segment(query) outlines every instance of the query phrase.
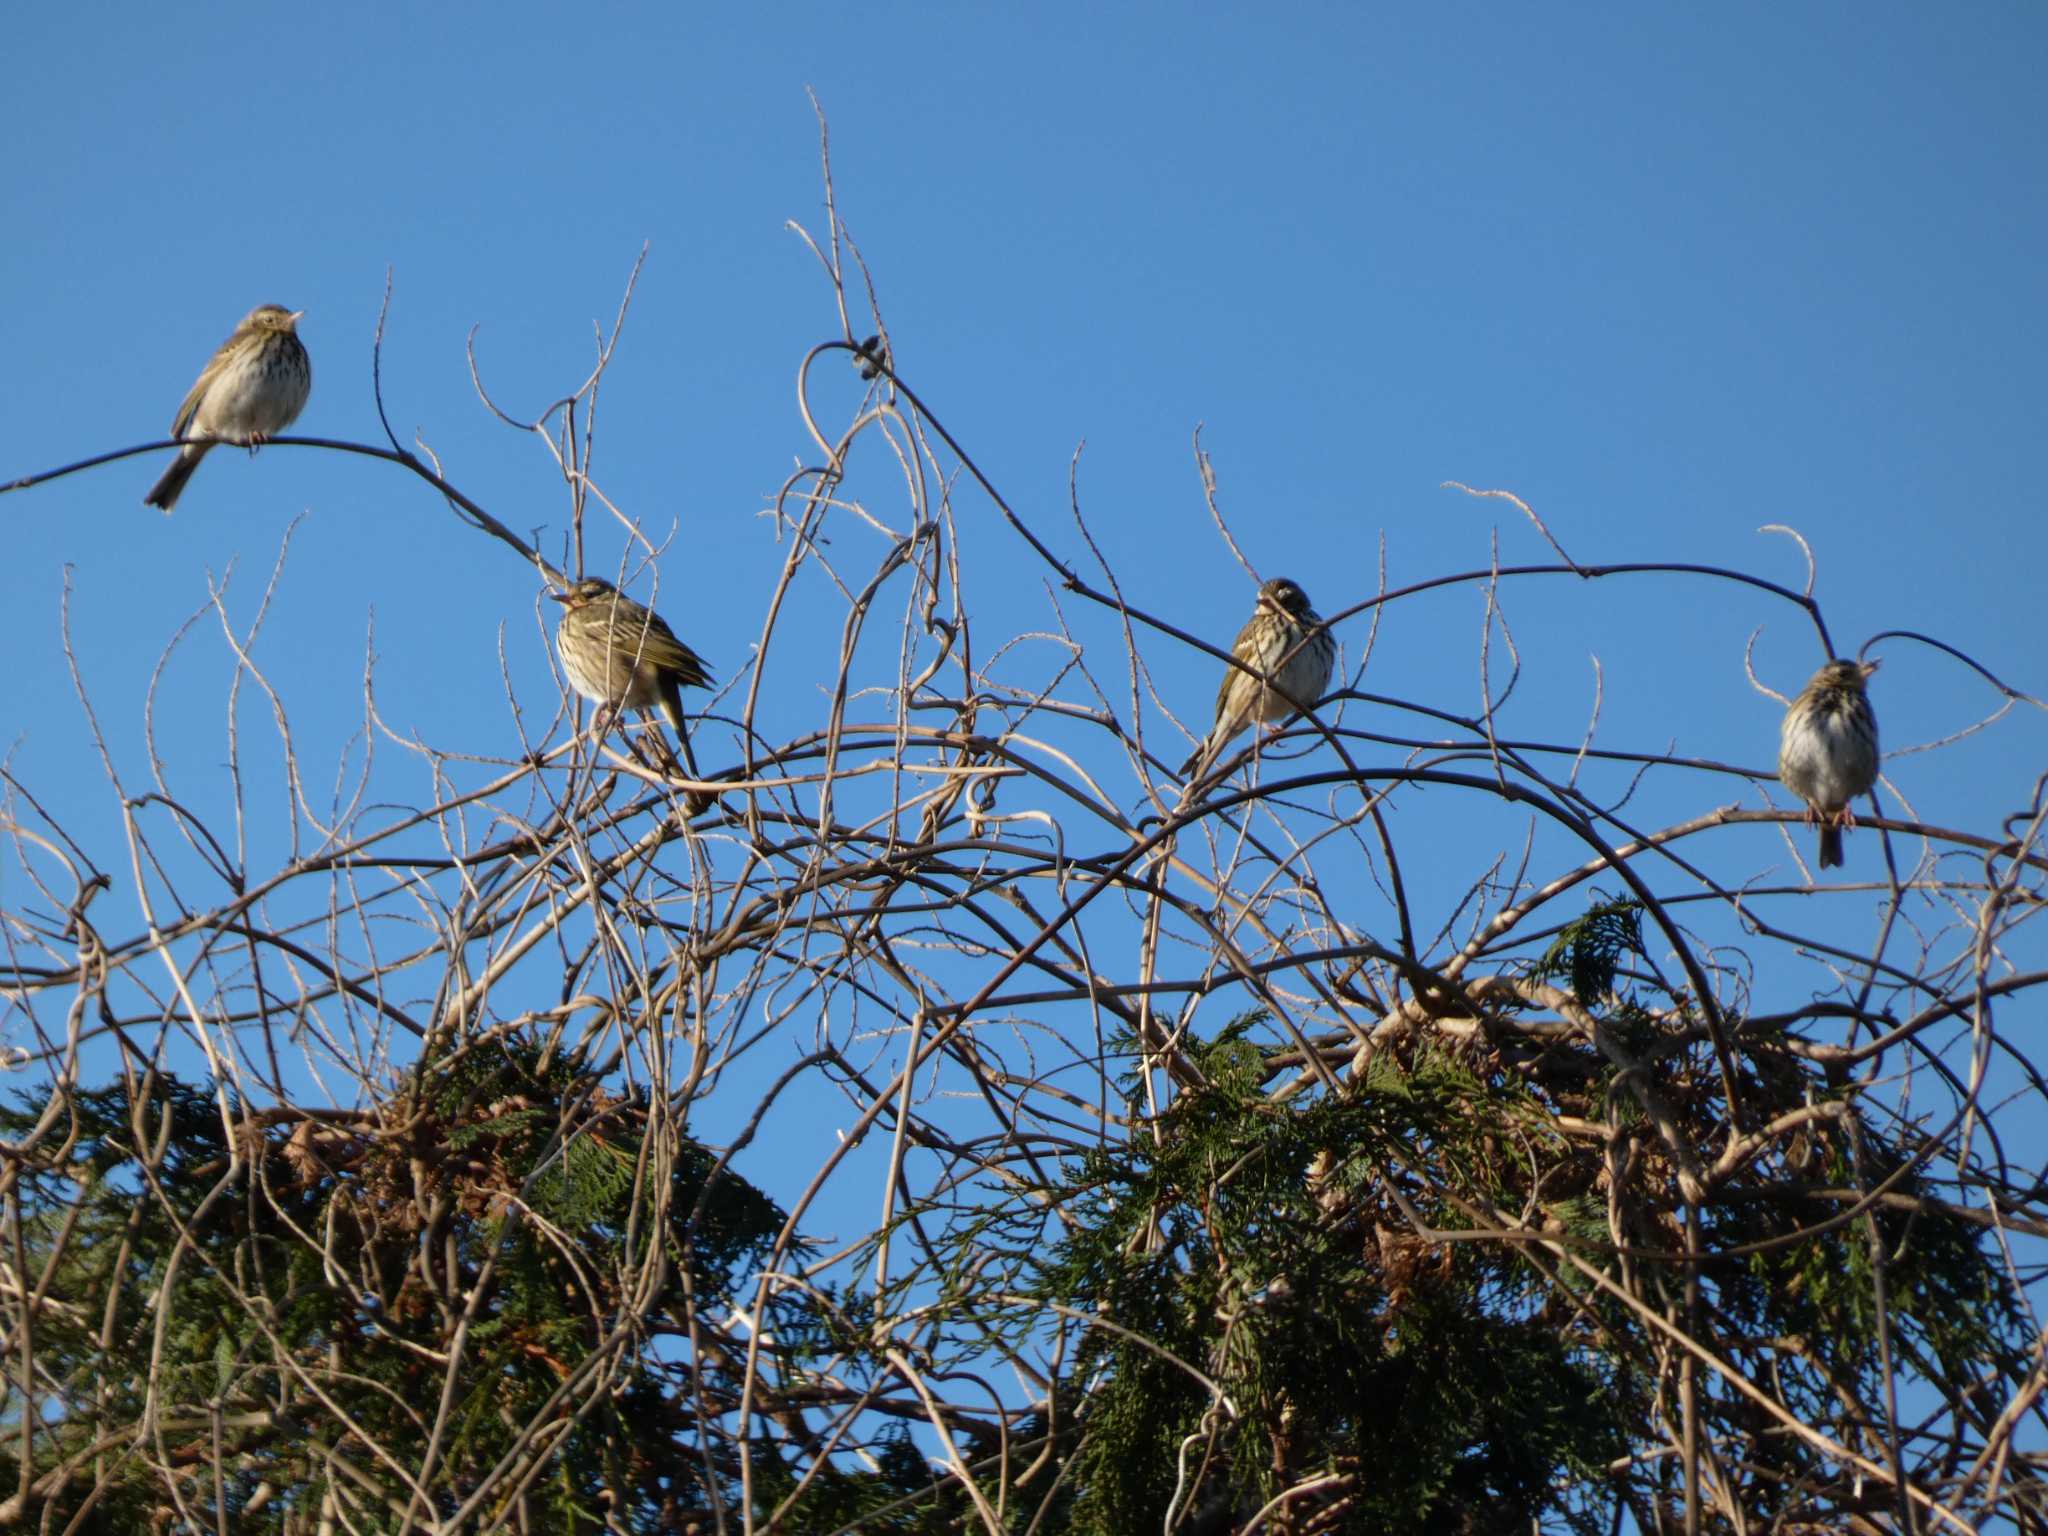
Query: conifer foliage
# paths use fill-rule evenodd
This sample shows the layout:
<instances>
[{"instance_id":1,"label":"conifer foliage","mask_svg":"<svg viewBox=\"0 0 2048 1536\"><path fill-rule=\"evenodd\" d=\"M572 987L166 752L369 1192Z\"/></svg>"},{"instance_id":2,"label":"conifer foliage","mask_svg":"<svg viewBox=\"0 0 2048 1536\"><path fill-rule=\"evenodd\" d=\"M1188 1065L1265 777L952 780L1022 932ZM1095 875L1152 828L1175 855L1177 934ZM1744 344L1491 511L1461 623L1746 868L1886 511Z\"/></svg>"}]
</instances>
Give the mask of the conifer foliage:
<instances>
[{"instance_id":1,"label":"conifer foliage","mask_svg":"<svg viewBox=\"0 0 2048 1536\"><path fill-rule=\"evenodd\" d=\"M1837 654L1813 590L1730 565L1584 563L1512 496L1488 493L1545 557L1434 573L1404 588L1325 559L1294 616L1337 650L1323 698L1216 744L1192 785L1171 768L1205 735L1228 632L1196 646L1167 586L1113 567L1079 479L1059 517L1020 513L916 387L914 338L893 336L830 198L820 344L795 364L797 469L768 509L758 606L736 576L719 596L730 636L663 737L610 709L594 732L552 664L552 633L507 634L503 728L489 740L382 722L370 663L351 663L372 729L334 765L306 763L251 616L211 590L228 644L192 646L133 716L101 702L75 745L110 781L97 801L0 772L0 1048L0 1525L50 1532L534 1532L1247 1536L2048 1531L2039 1133L2048 1091L2030 1056L2048 964L2048 784L2012 752L2006 803L1924 817L1885 782L1825 883L1801 863L1811 838L1770 766L1782 698L1736 743L1617 742L1532 704L1505 615L1597 643L1610 592L1740 592ZM683 615L681 565L598 485L590 421L625 306L586 382L513 440L557 455L563 522L540 550L406 443L299 446L369 456L501 546L467 580L503 579L508 615L594 574ZM1444 593L1477 611L1478 690L1435 699L1372 691L1382 634L1445 647ZM1917 628L1870 641L1936 658L1986 698L1983 725L1885 760L1902 775L2038 725L2039 701ZM156 724L201 686L246 702L224 755L163 753ZM1233 534L1198 442L1187 525ZM1277 563L1294 552L1279 521L1217 542Z\"/></svg>"}]
</instances>

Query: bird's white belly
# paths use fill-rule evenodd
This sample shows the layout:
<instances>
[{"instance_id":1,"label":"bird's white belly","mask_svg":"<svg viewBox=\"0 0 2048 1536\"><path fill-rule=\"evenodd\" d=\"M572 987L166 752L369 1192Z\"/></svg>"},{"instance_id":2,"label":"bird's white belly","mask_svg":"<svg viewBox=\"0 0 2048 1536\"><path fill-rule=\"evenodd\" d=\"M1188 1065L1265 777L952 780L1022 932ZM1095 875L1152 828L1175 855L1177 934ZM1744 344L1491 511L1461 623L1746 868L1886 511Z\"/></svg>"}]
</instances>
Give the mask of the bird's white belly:
<instances>
[{"instance_id":1,"label":"bird's white belly","mask_svg":"<svg viewBox=\"0 0 2048 1536\"><path fill-rule=\"evenodd\" d=\"M1821 811L1832 812L1841 810L1852 798L1866 790L1874 778L1875 765L1864 739L1855 731L1847 714L1828 714L1797 735L1784 750L1780 766L1782 781L1796 794Z\"/></svg>"},{"instance_id":2,"label":"bird's white belly","mask_svg":"<svg viewBox=\"0 0 2048 1536\"><path fill-rule=\"evenodd\" d=\"M208 390L195 421L195 435L211 435L241 438L276 435L290 424L304 404L304 393L265 384L264 368L254 357L236 363L222 374Z\"/></svg>"},{"instance_id":3,"label":"bird's white belly","mask_svg":"<svg viewBox=\"0 0 2048 1536\"><path fill-rule=\"evenodd\" d=\"M1312 643L1301 648L1281 668L1275 679L1276 687L1260 687L1256 716L1263 722L1279 721L1298 710L1312 705L1321 693L1324 680L1323 661Z\"/></svg>"}]
</instances>

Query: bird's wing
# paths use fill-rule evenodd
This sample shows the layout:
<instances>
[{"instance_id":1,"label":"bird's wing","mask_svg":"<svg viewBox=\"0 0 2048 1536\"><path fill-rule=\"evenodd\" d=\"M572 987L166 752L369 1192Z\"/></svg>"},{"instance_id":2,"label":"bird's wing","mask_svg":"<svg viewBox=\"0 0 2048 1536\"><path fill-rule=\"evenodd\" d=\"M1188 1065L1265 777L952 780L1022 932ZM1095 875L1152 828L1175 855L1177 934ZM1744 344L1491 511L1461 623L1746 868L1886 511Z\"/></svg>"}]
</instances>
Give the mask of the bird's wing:
<instances>
[{"instance_id":1,"label":"bird's wing","mask_svg":"<svg viewBox=\"0 0 2048 1536\"><path fill-rule=\"evenodd\" d=\"M642 661L676 677L689 686L708 687L712 681L708 669L700 657L677 637L661 617L643 608L636 614L622 606L618 616L622 643L632 646ZM641 614L645 616L644 634L634 634Z\"/></svg>"},{"instance_id":2,"label":"bird's wing","mask_svg":"<svg viewBox=\"0 0 2048 1536\"><path fill-rule=\"evenodd\" d=\"M1230 706L1230 698L1233 687L1238 681L1240 676L1236 669L1226 664L1224 668L1224 675L1219 686L1214 713L1213 724L1221 724Z\"/></svg>"},{"instance_id":3,"label":"bird's wing","mask_svg":"<svg viewBox=\"0 0 2048 1536\"><path fill-rule=\"evenodd\" d=\"M224 370L227 360L243 334L238 330L222 344L200 374L179 409L171 430L173 438L187 435L200 403L211 386Z\"/></svg>"},{"instance_id":4,"label":"bird's wing","mask_svg":"<svg viewBox=\"0 0 2048 1536\"><path fill-rule=\"evenodd\" d=\"M1254 686L1253 680L1237 668L1226 663L1217 696L1215 716L1218 723L1222 722L1231 705L1232 690L1240 685L1247 687ZM1260 614L1255 610L1253 617L1242 627L1233 643L1232 654L1241 660L1245 660L1254 636L1254 631L1260 620Z\"/></svg>"}]
</instances>

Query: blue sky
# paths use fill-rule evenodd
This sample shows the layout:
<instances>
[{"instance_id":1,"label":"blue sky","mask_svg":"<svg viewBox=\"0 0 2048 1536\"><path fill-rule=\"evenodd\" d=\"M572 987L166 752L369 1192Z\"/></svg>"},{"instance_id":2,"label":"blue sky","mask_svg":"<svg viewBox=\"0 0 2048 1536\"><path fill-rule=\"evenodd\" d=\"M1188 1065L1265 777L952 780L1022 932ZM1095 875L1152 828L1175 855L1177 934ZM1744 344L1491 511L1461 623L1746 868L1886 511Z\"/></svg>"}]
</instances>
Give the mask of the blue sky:
<instances>
[{"instance_id":1,"label":"blue sky","mask_svg":"<svg viewBox=\"0 0 2048 1536\"><path fill-rule=\"evenodd\" d=\"M842 206L875 271L904 369L1018 504L1062 534L1068 457L1084 438L1083 500L1118 569L1190 626L1227 638L1245 606L1241 576L1207 528L1187 441L1202 422L1236 526L1260 568L1297 573L1327 611L1385 531L1396 576L1480 564L1495 511L1437 490L1446 478L1517 490L1583 559L1708 559L1792 577L1797 560L1753 529L1790 521L1815 541L1831 620L1851 638L1906 622L2024 675L2036 656L2011 634L2043 552L2029 452L2042 424L2044 124L2027 77L2042 37L2038 14L1812 6L1688 14L1312 8L1283 25L1246 11L792 11L779 16L612 11L576 28L537 8L322 20L223 9L206 26L138 8L112 28L47 10L18 20L16 57L39 60L0 106L13 136L45 147L6 169L0 350L25 382L0 430L8 470L28 470L161 432L196 369L244 309L269 297L303 308L318 379L304 431L373 439L367 348L387 263L397 282L385 371L396 424L443 452L456 481L521 529L560 530L563 502L538 449L487 420L468 388L461 343L473 324L492 386L515 407L547 401L578 374L643 239L651 259L606 403L605 486L651 524L681 520L692 600L671 618L727 674L775 554L755 513L804 447L789 402L800 349L832 330L821 283L784 219L821 224L809 83L832 117ZM266 563L291 511L312 513L298 543L321 588L296 595L357 647L372 604L392 655L439 586L446 671L385 680L399 721L413 680L437 719L477 667L495 673L495 620L524 607L520 573L387 467L282 451L255 465L211 464L176 519L140 515L153 463L128 463L10 504L9 639L47 661L57 569L75 563L83 614L118 612L122 642L97 676L121 688L229 558ZM35 761L70 688L42 663L17 671ZM1656 649L1727 663L1723 615L1680 610ZM1730 743L1770 731L1740 687L1723 702ZM1187 558L1147 570L1162 536Z\"/></svg>"},{"instance_id":2,"label":"blue sky","mask_svg":"<svg viewBox=\"0 0 2048 1536\"><path fill-rule=\"evenodd\" d=\"M1517 515L1439 488L1450 479L1524 496L1579 560L1713 562L1799 585L1799 553L1760 524L1796 525L1819 558L1818 594L1842 650L1891 627L1931 632L2034 694L2048 693L2037 612L2048 539L2036 463L2048 418L2048 123L2037 83L2048 19L2038 7L1748 6L1697 8L1450 6L600 8L573 22L557 7L22 11L0 121L16 152L0 168L0 357L14 386L0 421L0 480L159 436L209 352L256 302L301 306L316 377L304 433L376 441L369 349L387 266L396 273L383 376L394 425L435 448L456 485L558 551L568 504L541 447L489 419L471 391L463 349L469 331L497 399L530 414L579 381L643 241L651 252L603 404L598 479L668 550L659 607L725 680L741 671L783 552L762 509L808 447L792 401L803 351L837 332L830 294L786 220L824 230L810 85L830 116L840 206L873 271L903 372L1044 538L1080 562L1066 501L1073 453L1089 525L1136 603L1224 644L1248 611L1250 587L1210 527L1189 444L1199 423L1237 536L1261 571L1300 578L1326 613L1371 594L1383 539L1392 584L1488 564L1550 558ZM389 465L284 448L213 456L169 520L140 505L161 459L127 461L1 500L8 766L110 864L123 857L58 642L58 592L70 568L79 662L124 773L139 771L141 705L161 648L231 562L246 623L289 521L303 513L261 652L321 784L361 716L363 657L374 614L378 706L392 729L498 756L515 750L500 663L538 725L554 703L531 574ZM1759 673L1789 692L1821 659L1791 610L1719 585L1668 580L1511 588L1507 608L1528 668L1517 728L1575 742L1602 674L1602 743L1770 768L1779 712L1743 678L1743 646L1760 623ZM2048 731L2030 713L1895 772L1927 817L1988 832L2048 766ZM1389 613L1366 687L1467 712L1477 708L1481 598L1467 587ZM229 669L208 619L168 672L157 723L181 781L216 796ZM1939 654L1889 641L1875 697L1892 748L1943 737L1993 708L1993 694ZM1043 572L979 500L959 497L976 624L1008 632L1051 624ZM1184 719L1205 723L1216 664L1163 642L1147 654ZM817 716L811 679L783 671L771 712L792 734ZM1457 819L1457 851L1518 846L1525 820ZM1731 868L1788 867L1771 831L1731 841ZM1690 782L1643 804L1645 821L1686 814ZM843 424L859 396L850 376L819 390ZM860 491L901 522L881 466ZM824 610L808 639L826 655L839 621Z\"/></svg>"},{"instance_id":3,"label":"blue sky","mask_svg":"<svg viewBox=\"0 0 2048 1536\"><path fill-rule=\"evenodd\" d=\"M13 135L44 147L7 167L0 350L26 380L0 436L9 467L32 468L161 431L198 366L244 309L272 296L301 307L319 375L304 430L372 438L367 346L386 264L397 270L387 377L399 429L420 428L465 486L524 529L562 517L538 450L488 421L468 391L461 342L473 324L494 386L513 404L549 400L577 373L643 239L652 256L608 401L607 486L646 519L681 518L694 565L757 573L773 563L754 513L802 448L789 404L795 359L831 327L808 257L782 221L821 222L808 83L832 116L843 207L875 270L905 369L1019 504L1060 519L1068 455L1086 438L1083 491L1110 556L1135 574L1162 533L1196 545L1157 590L1190 622L1227 635L1244 605L1238 574L1206 529L1186 444L1200 421L1251 557L1274 570L1368 563L1382 528L1397 570L1472 564L1490 514L1436 490L1445 478L1515 489L1585 558L1701 558L1794 568L1754 527L1792 521L1816 542L1829 611L1850 635L1912 621L1995 658L2042 551L2027 451L2041 424L2043 123L2027 83L2042 24L2030 11L1812 7L1674 14L1306 9L1282 26L1249 11L840 12L611 12L573 29L537 8L323 21L224 9L207 26L137 9L112 28L45 11L18 20L16 57L40 61L0 105ZM490 571L489 551L386 468L280 452L166 523L113 515L153 466L131 463L15 503L9 622L25 645L48 639L53 570L75 561L83 594L119 592L139 663L206 567L268 555L285 514L306 507L334 622L357 634L370 603L390 626L452 565ZM459 629L481 647L509 592L476 591ZM1674 650L1712 643L1684 614ZM717 635L715 602L685 632ZM699 642L729 672L731 645Z\"/></svg>"}]
</instances>

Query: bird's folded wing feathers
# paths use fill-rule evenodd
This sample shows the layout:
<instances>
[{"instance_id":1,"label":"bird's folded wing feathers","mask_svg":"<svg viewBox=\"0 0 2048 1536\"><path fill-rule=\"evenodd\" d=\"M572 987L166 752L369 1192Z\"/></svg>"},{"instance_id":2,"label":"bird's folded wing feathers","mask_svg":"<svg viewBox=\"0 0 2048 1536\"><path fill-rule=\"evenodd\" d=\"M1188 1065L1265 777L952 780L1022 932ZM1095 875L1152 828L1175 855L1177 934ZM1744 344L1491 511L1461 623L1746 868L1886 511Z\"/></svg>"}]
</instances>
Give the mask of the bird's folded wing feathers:
<instances>
[{"instance_id":1,"label":"bird's folded wing feathers","mask_svg":"<svg viewBox=\"0 0 2048 1536\"><path fill-rule=\"evenodd\" d=\"M1233 689L1241 684L1251 686L1256 684L1257 678L1242 671L1238 667L1225 663L1216 701L1216 719L1221 722L1229 705ZM1260 616L1256 611L1253 616L1241 629L1233 642L1232 653L1238 660L1249 662L1256 650L1255 635L1260 626Z\"/></svg>"},{"instance_id":2,"label":"bird's folded wing feathers","mask_svg":"<svg viewBox=\"0 0 2048 1536\"><path fill-rule=\"evenodd\" d=\"M1224 667L1224 675L1219 687L1214 714L1214 719L1219 722L1224 718L1229 706L1231 693L1241 676L1238 670L1226 663Z\"/></svg>"},{"instance_id":3,"label":"bird's folded wing feathers","mask_svg":"<svg viewBox=\"0 0 2048 1536\"><path fill-rule=\"evenodd\" d=\"M186 436L199 404L212 377L212 370L205 371L182 403L171 427L170 437L181 438Z\"/></svg>"},{"instance_id":4,"label":"bird's folded wing feathers","mask_svg":"<svg viewBox=\"0 0 2048 1536\"><path fill-rule=\"evenodd\" d=\"M694 686L708 686L711 679L706 665L688 646L682 643L659 615L648 613L644 636L629 636L642 660L664 671L673 672Z\"/></svg>"},{"instance_id":5,"label":"bird's folded wing feathers","mask_svg":"<svg viewBox=\"0 0 2048 1536\"><path fill-rule=\"evenodd\" d=\"M174 438L187 435L199 405L212 384L218 378L235 343L235 338L229 338L218 350L202 371L182 403L172 426L171 434Z\"/></svg>"}]
</instances>

